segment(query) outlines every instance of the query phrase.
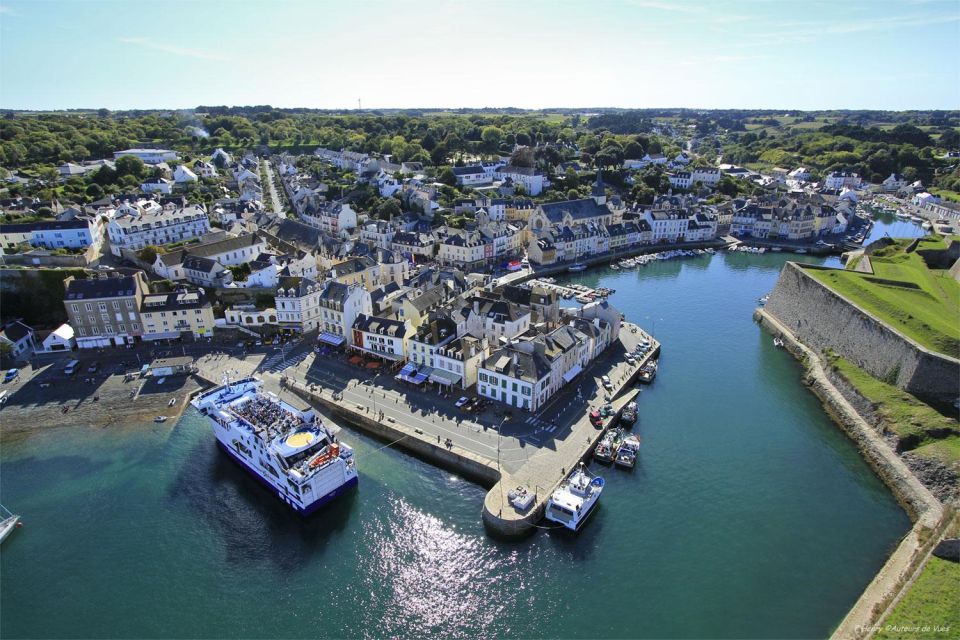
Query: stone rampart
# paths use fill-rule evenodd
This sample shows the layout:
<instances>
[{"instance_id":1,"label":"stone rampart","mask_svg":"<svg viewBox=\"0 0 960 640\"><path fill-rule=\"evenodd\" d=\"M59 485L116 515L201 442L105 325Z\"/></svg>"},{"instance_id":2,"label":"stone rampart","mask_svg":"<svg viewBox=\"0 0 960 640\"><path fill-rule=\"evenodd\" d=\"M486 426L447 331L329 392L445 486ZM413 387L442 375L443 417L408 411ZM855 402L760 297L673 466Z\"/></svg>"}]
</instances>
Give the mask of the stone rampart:
<instances>
[{"instance_id":1,"label":"stone rampart","mask_svg":"<svg viewBox=\"0 0 960 640\"><path fill-rule=\"evenodd\" d=\"M807 270L823 268L787 262L764 310L779 321L808 346L818 351L829 349L873 375L925 400L937 403L952 403L958 396L958 381L960 377L960 360L925 348L818 281Z\"/></svg>"}]
</instances>

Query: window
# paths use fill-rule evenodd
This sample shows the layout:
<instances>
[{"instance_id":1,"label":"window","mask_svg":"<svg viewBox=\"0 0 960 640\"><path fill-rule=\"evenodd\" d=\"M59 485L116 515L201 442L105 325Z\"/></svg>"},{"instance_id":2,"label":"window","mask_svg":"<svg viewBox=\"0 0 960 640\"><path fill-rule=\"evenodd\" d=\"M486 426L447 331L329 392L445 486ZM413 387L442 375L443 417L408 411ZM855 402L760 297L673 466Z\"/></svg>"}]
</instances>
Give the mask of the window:
<instances>
[{"instance_id":1,"label":"window","mask_svg":"<svg viewBox=\"0 0 960 640\"><path fill-rule=\"evenodd\" d=\"M127 300L126 301L126 308L129 309L133 309L133 301L129 299Z\"/></svg>"},{"instance_id":2,"label":"window","mask_svg":"<svg viewBox=\"0 0 960 640\"><path fill-rule=\"evenodd\" d=\"M93 310L92 305L91 303L86 303L85 306L85 310L89 312Z\"/></svg>"},{"instance_id":3,"label":"window","mask_svg":"<svg viewBox=\"0 0 960 640\"><path fill-rule=\"evenodd\" d=\"M114 334L114 330L112 326L110 325L106 325L105 330L105 331L108 335L112 335Z\"/></svg>"},{"instance_id":4,"label":"window","mask_svg":"<svg viewBox=\"0 0 960 640\"><path fill-rule=\"evenodd\" d=\"M125 325L121 324L118 325L118 330L120 333L124 333L126 330Z\"/></svg>"},{"instance_id":5,"label":"window","mask_svg":"<svg viewBox=\"0 0 960 640\"><path fill-rule=\"evenodd\" d=\"M113 301L112 305L115 310L119 310L120 309L120 305L119 301Z\"/></svg>"},{"instance_id":6,"label":"window","mask_svg":"<svg viewBox=\"0 0 960 640\"><path fill-rule=\"evenodd\" d=\"M74 314L79 312L79 305L75 304L73 304L72 303L71 308Z\"/></svg>"},{"instance_id":7,"label":"window","mask_svg":"<svg viewBox=\"0 0 960 640\"><path fill-rule=\"evenodd\" d=\"M93 328L92 326L92 334L95 335L99 335L100 333L99 327L94 326Z\"/></svg>"},{"instance_id":8,"label":"window","mask_svg":"<svg viewBox=\"0 0 960 640\"><path fill-rule=\"evenodd\" d=\"M96 322L96 317L92 315L91 315L87 317L88 319L88 323L91 324L95 324Z\"/></svg>"},{"instance_id":9,"label":"window","mask_svg":"<svg viewBox=\"0 0 960 640\"><path fill-rule=\"evenodd\" d=\"M105 302L99 302L98 304L98 308L101 312L105 312L107 311L107 307Z\"/></svg>"},{"instance_id":10,"label":"window","mask_svg":"<svg viewBox=\"0 0 960 640\"><path fill-rule=\"evenodd\" d=\"M135 331L139 331L140 327L138 323L133 323L132 326L132 330Z\"/></svg>"}]
</instances>

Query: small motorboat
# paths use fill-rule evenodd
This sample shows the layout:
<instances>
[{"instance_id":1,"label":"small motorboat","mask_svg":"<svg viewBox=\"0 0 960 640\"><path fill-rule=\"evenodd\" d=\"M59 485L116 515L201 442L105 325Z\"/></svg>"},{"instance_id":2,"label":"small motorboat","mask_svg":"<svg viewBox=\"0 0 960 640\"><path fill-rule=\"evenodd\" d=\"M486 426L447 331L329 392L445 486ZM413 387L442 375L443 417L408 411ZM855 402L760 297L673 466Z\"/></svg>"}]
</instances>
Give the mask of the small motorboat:
<instances>
[{"instance_id":1,"label":"small motorboat","mask_svg":"<svg viewBox=\"0 0 960 640\"><path fill-rule=\"evenodd\" d=\"M168 403L167 406L169 407L173 407L176 403L176 398L171 398Z\"/></svg>"},{"instance_id":2,"label":"small motorboat","mask_svg":"<svg viewBox=\"0 0 960 640\"><path fill-rule=\"evenodd\" d=\"M657 370L657 365L656 361L652 361L641 369L639 375L639 382L646 384L648 384L652 382L656 376Z\"/></svg>"},{"instance_id":3,"label":"small motorboat","mask_svg":"<svg viewBox=\"0 0 960 640\"><path fill-rule=\"evenodd\" d=\"M570 266L568 269L569 272L580 272L586 270L587 266L581 263L577 263Z\"/></svg>"},{"instance_id":4,"label":"small motorboat","mask_svg":"<svg viewBox=\"0 0 960 640\"><path fill-rule=\"evenodd\" d=\"M168 420L167 416L160 415L155 417L154 420L155 423L162 423Z\"/></svg>"},{"instance_id":5,"label":"small motorboat","mask_svg":"<svg viewBox=\"0 0 960 640\"><path fill-rule=\"evenodd\" d=\"M632 401L623 409L620 418L620 423L626 427L630 427L635 423L637 416L637 403Z\"/></svg>"},{"instance_id":6,"label":"small motorboat","mask_svg":"<svg viewBox=\"0 0 960 640\"><path fill-rule=\"evenodd\" d=\"M781 337L778 336L773 339L773 343L775 347L780 348L784 348L784 342Z\"/></svg>"},{"instance_id":7,"label":"small motorboat","mask_svg":"<svg viewBox=\"0 0 960 640\"><path fill-rule=\"evenodd\" d=\"M766 296L763 296L758 299L758 303L762 306L763 305L765 305L769 298L769 295L764 295Z\"/></svg>"},{"instance_id":8,"label":"small motorboat","mask_svg":"<svg viewBox=\"0 0 960 640\"><path fill-rule=\"evenodd\" d=\"M640 446L640 439L635 435L627 435L624 439L619 448L615 460L615 464L622 467L633 468L635 465Z\"/></svg>"}]
</instances>

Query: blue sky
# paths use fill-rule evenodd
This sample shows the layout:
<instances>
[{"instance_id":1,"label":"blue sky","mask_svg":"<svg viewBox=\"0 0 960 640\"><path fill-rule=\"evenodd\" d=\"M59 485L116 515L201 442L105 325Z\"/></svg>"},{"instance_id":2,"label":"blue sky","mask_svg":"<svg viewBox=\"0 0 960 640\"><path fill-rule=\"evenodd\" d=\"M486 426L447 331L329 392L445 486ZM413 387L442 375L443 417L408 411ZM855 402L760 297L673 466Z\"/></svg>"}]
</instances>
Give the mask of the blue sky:
<instances>
[{"instance_id":1,"label":"blue sky","mask_svg":"<svg viewBox=\"0 0 960 640\"><path fill-rule=\"evenodd\" d=\"M744 0L682 1L667 0L517 1L481 0L308 2L294 0L220 1L0 0L0 107L24 109L80 108L188 108L203 104L269 104L280 107L355 108L360 97L363 107L643 107L850 109L960 108L960 0Z\"/></svg>"}]
</instances>

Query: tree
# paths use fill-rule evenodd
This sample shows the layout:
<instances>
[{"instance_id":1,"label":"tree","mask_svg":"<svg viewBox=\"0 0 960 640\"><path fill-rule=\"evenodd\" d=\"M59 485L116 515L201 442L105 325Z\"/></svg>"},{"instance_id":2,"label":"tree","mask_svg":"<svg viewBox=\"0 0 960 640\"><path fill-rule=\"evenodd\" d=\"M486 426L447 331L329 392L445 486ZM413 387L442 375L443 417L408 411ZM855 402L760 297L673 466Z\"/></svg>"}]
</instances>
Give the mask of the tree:
<instances>
[{"instance_id":1,"label":"tree","mask_svg":"<svg viewBox=\"0 0 960 640\"><path fill-rule=\"evenodd\" d=\"M481 141L485 151L492 153L497 151L504 135L503 131L500 128L492 126L483 127L481 134Z\"/></svg>"},{"instance_id":2,"label":"tree","mask_svg":"<svg viewBox=\"0 0 960 640\"><path fill-rule=\"evenodd\" d=\"M157 256L161 253L161 249L154 245L147 245L138 252L137 255L138 259L148 264L153 264L156 260Z\"/></svg>"},{"instance_id":3,"label":"tree","mask_svg":"<svg viewBox=\"0 0 960 640\"><path fill-rule=\"evenodd\" d=\"M735 180L728 176L722 176L717 185L717 189L719 193L732 197L735 197L739 192L739 188Z\"/></svg>"},{"instance_id":4,"label":"tree","mask_svg":"<svg viewBox=\"0 0 960 640\"><path fill-rule=\"evenodd\" d=\"M388 220L395 216L401 215L402 211L400 204L395 198L388 198L380 202L375 209L375 214L378 219L384 220Z\"/></svg>"},{"instance_id":5,"label":"tree","mask_svg":"<svg viewBox=\"0 0 960 640\"><path fill-rule=\"evenodd\" d=\"M576 200L580 198L580 195L577 189L571 188L566 192L566 196L568 200Z\"/></svg>"},{"instance_id":6,"label":"tree","mask_svg":"<svg viewBox=\"0 0 960 640\"><path fill-rule=\"evenodd\" d=\"M103 191L102 187L98 184L94 182L87 186L85 192L87 196L94 200L101 198L103 195Z\"/></svg>"},{"instance_id":7,"label":"tree","mask_svg":"<svg viewBox=\"0 0 960 640\"><path fill-rule=\"evenodd\" d=\"M637 142L632 140L624 146L623 151L624 157L630 159L641 159L645 154L643 147Z\"/></svg>"},{"instance_id":8,"label":"tree","mask_svg":"<svg viewBox=\"0 0 960 640\"><path fill-rule=\"evenodd\" d=\"M571 167L567 167L564 176L564 185L571 189L576 189L579 185L579 178L575 170Z\"/></svg>"},{"instance_id":9,"label":"tree","mask_svg":"<svg viewBox=\"0 0 960 640\"><path fill-rule=\"evenodd\" d=\"M455 186L457 182L456 177L451 167L444 167L440 172L438 176L438 181L439 181L450 186Z\"/></svg>"},{"instance_id":10,"label":"tree","mask_svg":"<svg viewBox=\"0 0 960 640\"><path fill-rule=\"evenodd\" d=\"M140 158L133 156L122 156L115 161L117 177L132 176L138 179L142 178L145 173L145 166L143 162Z\"/></svg>"},{"instance_id":11,"label":"tree","mask_svg":"<svg viewBox=\"0 0 960 640\"><path fill-rule=\"evenodd\" d=\"M525 147L518 148L511 156L510 164L514 166L523 167L532 167L535 165L533 148Z\"/></svg>"}]
</instances>

